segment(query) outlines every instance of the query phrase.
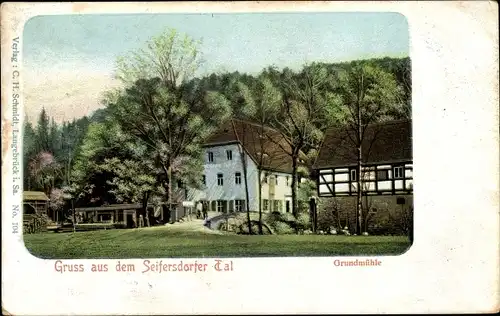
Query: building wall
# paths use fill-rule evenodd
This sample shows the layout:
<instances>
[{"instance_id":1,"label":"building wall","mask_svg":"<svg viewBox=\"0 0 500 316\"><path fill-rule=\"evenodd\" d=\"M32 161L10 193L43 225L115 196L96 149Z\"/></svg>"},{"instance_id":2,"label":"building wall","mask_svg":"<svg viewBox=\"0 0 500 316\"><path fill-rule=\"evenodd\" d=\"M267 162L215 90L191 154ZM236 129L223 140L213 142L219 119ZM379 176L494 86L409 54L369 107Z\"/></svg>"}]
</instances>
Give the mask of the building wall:
<instances>
[{"instance_id":1,"label":"building wall","mask_svg":"<svg viewBox=\"0 0 500 316\"><path fill-rule=\"evenodd\" d=\"M376 196L367 196L362 198L363 207L370 209L368 221L368 232L371 234L388 234L405 235L404 226L409 224L409 217L413 220L413 195L378 195ZM351 233L354 233L356 228L356 210L357 198L353 196L343 196L339 197L326 197L320 198L320 203L317 210L324 216L324 226L320 229L326 229L330 226L341 229L347 226ZM332 211L336 211L340 218L332 217ZM398 204L398 200L403 204Z\"/></svg>"},{"instance_id":2,"label":"building wall","mask_svg":"<svg viewBox=\"0 0 500 316\"><path fill-rule=\"evenodd\" d=\"M263 204L263 211L273 211L286 212L286 201L288 201L291 212L291 186L292 178L290 174L276 172L264 171L262 173L262 193L261 197L264 205L264 200L268 200L269 206L266 210ZM267 175L267 181L264 181L264 179ZM279 201L277 205L274 201ZM258 189L258 182L257 184L257 191ZM288 177L288 183L286 182ZM275 183L277 178L277 184Z\"/></svg>"},{"instance_id":3,"label":"building wall","mask_svg":"<svg viewBox=\"0 0 500 316\"><path fill-rule=\"evenodd\" d=\"M245 184L242 161L240 155L239 145L235 144L230 144L213 147L208 147L204 149L204 157L205 161L204 165L205 187L202 193L198 193L197 196L202 197L209 201L226 200L224 201L241 200L246 200L246 195ZM257 180L257 167L251 158L247 156L247 176L249 191L249 204L252 211L258 209ZM241 176L241 181L238 185L235 180L235 175L238 171ZM223 174L223 185L218 185L218 174ZM208 160L210 151L213 155L213 163ZM232 158L230 161L227 156L227 151L231 151Z\"/></svg>"},{"instance_id":4,"label":"building wall","mask_svg":"<svg viewBox=\"0 0 500 316\"><path fill-rule=\"evenodd\" d=\"M372 194L404 194L412 193L413 189L413 167L410 161L405 163L389 164L382 164L363 167L363 191ZM357 171L355 167L319 169L318 182L318 190L319 196L327 197L330 196L356 195L357 189L356 175ZM395 175L395 171L399 171L399 175Z\"/></svg>"},{"instance_id":5,"label":"building wall","mask_svg":"<svg viewBox=\"0 0 500 316\"><path fill-rule=\"evenodd\" d=\"M217 207L217 200L227 201L227 210L235 210L235 200L246 200L245 183L242 163L238 143L204 148L204 166L205 186L203 190L188 189L188 199L193 201L206 200L210 202L209 207L210 211L215 211ZM269 206L267 211L272 211L276 210L286 212L286 201L288 200L291 209L291 175L285 173L267 172L268 178L268 183L263 183L261 199L266 200ZM249 191L249 205L251 211L259 211L258 190L258 171L257 166L251 158L247 155L247 176ZM223 185L218 185L218 174L223 174ZM241 183L236 183L236 174L238 171L241 176ZM278 176L278 184L271 184L272 178ZM227 151L231 151L232 159L228 160ZM209 155L210 151L213 155L213 161L209 161ZM262 171L263 178L267 171ZM289 183L285 182L287 177L289 178ZM275 204L274 200L281 201Z\"/></svg>"}]
</instances>

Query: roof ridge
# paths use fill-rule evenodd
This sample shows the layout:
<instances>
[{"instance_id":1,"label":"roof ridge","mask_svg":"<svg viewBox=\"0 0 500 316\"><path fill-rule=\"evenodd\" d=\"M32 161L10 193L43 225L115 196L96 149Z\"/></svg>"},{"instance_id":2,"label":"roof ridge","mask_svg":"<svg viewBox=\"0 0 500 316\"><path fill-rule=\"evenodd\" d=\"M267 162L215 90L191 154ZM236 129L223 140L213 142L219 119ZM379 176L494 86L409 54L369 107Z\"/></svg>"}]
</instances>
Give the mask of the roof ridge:
<instances>
[{"instance_id":1,"label":"roof ridge","mask_svg":"<svg viewBox=\"0 0 500 316\"><path fill-rule=\"evenodd\" d=\"M263 127L263 128L271 130L271 131L280 133L280 131L270 126L265 124L261 124L257 122L253 122L248 120L237 118L231 118L232 121L237 121L246 124L251 125L257 127Z\"/></svg>"}]
</instances>

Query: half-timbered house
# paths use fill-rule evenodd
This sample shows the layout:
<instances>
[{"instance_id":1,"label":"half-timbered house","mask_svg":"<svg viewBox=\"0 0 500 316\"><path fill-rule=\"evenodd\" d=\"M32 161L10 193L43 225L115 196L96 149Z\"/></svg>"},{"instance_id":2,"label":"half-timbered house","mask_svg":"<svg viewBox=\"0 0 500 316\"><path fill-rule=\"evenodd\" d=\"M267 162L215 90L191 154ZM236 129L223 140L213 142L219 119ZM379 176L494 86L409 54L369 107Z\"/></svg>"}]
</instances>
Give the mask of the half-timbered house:
<instances>
[{"instance_id":1,"label":"half-timbered house","mask_svg":"<svg viewBox=\"0 0 500 316\"><path fill-rule=\"evenodd\" d=\"M330 129L325 133L325 137L314 166L316 172L318 193L319 197L356 196L358 188L358 177L361 176L361 187L363 195L408 195L413 194L413 169L412 146L412 127L411 120L400 120L368 125L365 129L361 148L362 156L362 164L361 175L358 174L357 162L358 158L358 149L356 145L357 132L352 129L339 127Z\"/></svg>"}]
</instances>

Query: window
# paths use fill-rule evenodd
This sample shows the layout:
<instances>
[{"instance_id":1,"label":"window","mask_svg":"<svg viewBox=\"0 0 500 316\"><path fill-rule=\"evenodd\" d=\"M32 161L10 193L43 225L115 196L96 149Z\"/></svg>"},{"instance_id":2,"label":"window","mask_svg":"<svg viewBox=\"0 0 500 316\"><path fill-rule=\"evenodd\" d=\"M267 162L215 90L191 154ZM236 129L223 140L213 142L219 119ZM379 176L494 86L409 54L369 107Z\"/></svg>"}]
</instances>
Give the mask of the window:
<instances>
[{"instance_id":1,"label":"window","mask_svg":"<svg viewBox=\"0 0 500 316\"><path fill-rule=\"evenodd\" d=\"M235 208L236 212L242 212L243 210L243 200L235 200Z\"/></svg>"},{"instance_id":2,"label":"window","mask_svg":"<svg viewBox=\"0 0 500 316\"><path fill-rule=\"evenodd\" d=\"M223 186L223 175L224 174L220 173L218 174L217 175L217 183L219 186Z\"/></svg>"},{"instance_id":3,"label":"window","mask_svg":"<svg viewBox=\"0 0 500 316\"><path fill-rule=\"evenodd\" d=\"M403 178L403 167L394 167L394 178L397 179Z\"/></svg>"},{"instance_id":4,"label":"window","mask_svg":"<svg viewBox=\"0 0 500 316\"><path fill-rule=\"evenodd\" d=\"M286 176L286 186L289 186L290 185L289 180L289 176Z\"/></svg>"},{"instance_id":5,"label":"window","mask_svg":"<svg viewBox=\"0 0 500 316\"><path fill-rule=\"evenodd\" d=\"M206 185L206 176L204 175L202 175L202 184L205 185Z\"/></svg>"},{"instance_id":6,"label":"window","mask_svg":"<svg viewBox=\"0 0 500 316\"><path fill-rule=\"evenodd\" d=\"M279 200L274 200L273 203L273 211L276 211L281 212L281 201Z\"/></svg>"},{"instance_id":7,"label":"window","mask_svg":"<svg viewBox=\"0 0 500 316\"><path fill-rule=\"evenodd\" d=\"M263 183L268 183L268 176L269 176L267 172L264 174Z\"/></svg>"},{"instance_id":8,"label":"window","mask_svg":"<svg viewBox=\"0 0 500 316\"><path fill-rule=\"evenodd\" d=\"M356 169L351 169L350 172L351 181L357 181L356 173Z\"/></svg>"},{"instance_id":9,"label":"window","mask_svg":"<svg viewBox=\"0 0 500 316\"><path fill-rule=\"evenodd\" d=\"M214 157L213 152L208 152L208 161L210 162L214 162Z\"/></svg>"},{"instance_id":10,"label":"window","mask_svg":"<svg viewBox=\"0 0 500 316\"><path fill-rule=\"evenodd\" d=\"M218 200L217 203L217 212L222 212L220 213L224 212L224 202L226 201L222 200Z\"/></svg>"},{"instance_id":11,"label":"window","mask_svg":"<svg viewBox=\"0 0 500 316\"><path fill-rule=\"evenodd\" d=\"M226 150L227 160L232 160L232 150Z\"/></svg>"},{"instance_id":12,"label":"window","mask_svg":"<svg viewBox=\"0 0 500 316\"><path fill-rule=\"evenodd\" d=\"M269 184L273 184L274 186L275 182L275 177L274 175L270 175L267 181L268 181Z\"/></svg>"},{"instance_id":13,"label":"window","mask_svg":"<svg viewBox=\"0 0 500 316\"><path fill-rule=\"evenodd\" d=\"M275 178L275 184L278 185L278 175L276 175Z\"/></svg>"},{"instance_id":14,"label":"window","mask_svg":"<svg viewBox=\"0 0 500 316\"><path fill-rule=\"evenodd\" d=\"M265 199L263 201L263 211L268 211L269 207L269 200Z\"/></svg>"},{"instance_id":15,"label":"window","mask_svg":"<svg viewBox=\"0 0 500 316\"><path fill-rule=\"evenodd\" d=\"M235 183L237 184L241 184L241 174L240 172L236 172L235 175Z\"/></svg>"},{"instance_id":16,"label":"window","mask_svg":"<svg viewBox=\"0 0 500 316\"><path fill-rule=\"evenodd\" d=\"M377 173L377 180L387 180L389 178L388 174L388 170L378 170Z\"/></svg>"}]
</instances>

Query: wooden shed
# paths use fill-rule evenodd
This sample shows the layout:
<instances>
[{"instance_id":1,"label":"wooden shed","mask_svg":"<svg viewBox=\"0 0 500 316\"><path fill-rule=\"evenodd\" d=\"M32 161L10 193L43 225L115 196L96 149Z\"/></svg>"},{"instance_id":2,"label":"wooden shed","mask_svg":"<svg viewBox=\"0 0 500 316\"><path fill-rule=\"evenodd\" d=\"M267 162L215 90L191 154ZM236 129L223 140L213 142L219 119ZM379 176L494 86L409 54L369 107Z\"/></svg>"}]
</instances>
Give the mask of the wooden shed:
<instances>
[{"instance_id":1,"label":"wooden shed","mask_svg":"<svg viewBox=\"0 0 500 316\"><path fill-rule=\"evenodd\" d=\"M46 231L48 222L37 217L37 215L45 215L50 217L48 213L49 199L44 192L36 191L23 191L23 233L33 233Z\"/></svg>"},{"instance_id":2,"label":"wooden shed","mask_svg":"<svg viewBox=\"0 0 500 316\"><path fill-rule=\"evenodd\" d=\"M47 213L48 211L49 199L44 192L38 191L23 191L23 207L24 215L35 214L44 214L48 215Z\"/></svg>"}]
</instances>

